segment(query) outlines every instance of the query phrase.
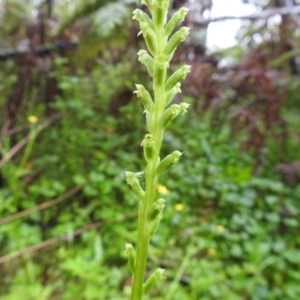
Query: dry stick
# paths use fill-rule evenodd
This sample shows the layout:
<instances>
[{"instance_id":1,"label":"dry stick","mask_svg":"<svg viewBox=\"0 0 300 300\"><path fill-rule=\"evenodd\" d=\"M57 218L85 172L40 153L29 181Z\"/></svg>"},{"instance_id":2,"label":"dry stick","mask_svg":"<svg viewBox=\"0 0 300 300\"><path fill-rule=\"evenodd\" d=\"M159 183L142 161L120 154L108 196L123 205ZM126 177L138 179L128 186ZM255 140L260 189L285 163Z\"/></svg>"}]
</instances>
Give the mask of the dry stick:
<instances>
[{"instance_id":1,"label":"dry stick","mask_svg":"<svg viewBox=\"0 0 300 300\"><path fill-rule=\"evenodd\" d=\"M86 183L84 184L76 187L70 190L64 194L58 197L57 198L47 202L28 209L20 212L13 215L8 216L2 219L0 219L0 225L2 225L28 215L37 211L40 211L55 205L61 202L80 191L85 185Z\"/></svg>"},{"instance_id":2,"label":"dry stick","mask_svg":"<svg viewBox=\"0 0 300 300\"><path fill-rule=\"evenodd\" d=\"M7 255L0 257L0 264L4 264L4 263L21 256L30 253L34 252L53 245L59 242L66 241L70 238L70 234L65 234L63 235L55 238L49 239L40 243L23 249L19 251L13 252ZM112 220L106 221L101 221L90 224L82 227L72 232L72 236L76 236L79 235L84 232L90 230L107 225L110 225L123 222L131 219L136 218L137 214L135 213L122 217L116 218Z\"/></svg>"},{"instance_id":3,"label":"dry stick","mask_svg":"<svg viewBox=\"0 0 300 300\"><path fill-rule=\"evenodd\" d=\"M36 55L40 56L47 55L52 52L59 50L61 51L65 51L70 50L78 46L78 41L76 41L66 42L61 40L49 46L44 45L32 47L34 48L32 49L35 54ZM0 49L0 61L26 54L30 49L29 47L22 48L24 49L12 48Z\"/></svg>"},{"instance_id":4,"label":"dry stick","mask_svg":"<svg viewBox=\"0 0 300 300\"><path fill-rule=\"evenodd\" d=\"M6 137L20 132L26 129L30 128L30 124L26 124L19 126L11 129L6 132L4 137Z\"/></svg>"},{"instance_id":5,"label":"dry stick","mask_svg":"<svg viewBox=\"0 0 300 300\"><path fill-rule=\"evenodd\" d=\"M290 7L279 8L269 9L258 13L254 13L249 15L239 16L225 16L213 18L205 20L201 20L197 21L192 19L192 23L200 27L205 26L212 22L216 22L228 20L236 20L234 19L243 20L249 20L266 19L276 15L282 15L280 16L289 15L296 15L300 13L300 6L297 6L292 8Z\"/></svg>"},{"instance_id":6,"label":"dry stick","mask_svg":"<svg viewBox=\"0 0 300 300\"><path fill-rule=\"evenodd\" d=\"M62 117L61 116L63 114L59 113L50 118L40 125L32 132L20 141L4 156L2 160L0 160L0 168L4 166L18 151L24 147L29 140L35 136L41 131L46 128L50 125L55 121Z\"/></svg>"}]
</instances>

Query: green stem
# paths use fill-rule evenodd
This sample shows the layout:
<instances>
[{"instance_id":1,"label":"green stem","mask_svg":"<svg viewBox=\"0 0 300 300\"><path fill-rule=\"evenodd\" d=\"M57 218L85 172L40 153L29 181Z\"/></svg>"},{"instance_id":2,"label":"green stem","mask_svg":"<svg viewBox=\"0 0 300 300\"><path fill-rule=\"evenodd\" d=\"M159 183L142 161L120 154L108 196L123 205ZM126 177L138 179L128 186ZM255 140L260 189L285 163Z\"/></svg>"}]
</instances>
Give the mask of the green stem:
<instances>
[{"instance_id":1,"label":"green stem","mask_svg":"<svg viewBox=\"0 0 300 300\"><path fill-rule=\"evenodd\" d=\"M156 153L152 160L147 164L146 173L146 193L145 200L139 202L138 225L138 241L136 261L135 272L134 272L132 288L131 300L139 300L143 299L143 287L148 251L148 247L150 238L147 220L147 214L155 199L158 181L158 177L156 174L156 168L163 137L163 130L159 128L159 120L163 114L165 103L165 97L164 88L154 84L153 88L155 97L153 117L154 119L154 132L152 133L155 141Z\"/></svg>"},{"instance_id":2,"label":"green stem","mask_svg":"<svg viewBox=\"0 0 300 300\"><path fill-rule=\"evenodd\" d=\"M143 287L146 265L148 253L148 247L150 238L149 233L147 226L147 214L148 210L151 206L154 200L156 187L157 183L157 179L155 173L155 164L152 162L150 162L147 167L146 174L146 194L145 201L139 201L138 226L138 241L136 261L135 272L134 272L132 289L131 300L141 300L143 296Z\"/></svg>"}]
</instances>

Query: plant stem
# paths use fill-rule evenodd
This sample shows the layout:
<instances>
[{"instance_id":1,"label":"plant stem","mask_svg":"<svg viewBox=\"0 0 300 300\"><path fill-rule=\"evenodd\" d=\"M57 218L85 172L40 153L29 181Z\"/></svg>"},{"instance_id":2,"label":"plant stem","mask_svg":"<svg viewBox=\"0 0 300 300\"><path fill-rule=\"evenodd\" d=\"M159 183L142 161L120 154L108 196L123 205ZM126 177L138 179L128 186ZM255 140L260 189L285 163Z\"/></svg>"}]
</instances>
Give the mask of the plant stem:
<instances>
[{"instance_id":1,"label":"plant stem","mask_svg":"<svg viewBox=\"0 0 300 300\"><path fill-rule=\"evenodd\" d=\"M134 271L132 290L131 300L141 300L143 296L143 288L144 278L146 266L148 251L148 247L150 238L149 231L147 227L147 213L149 208L154 201L156 181L155 170L155 166L153 163L149 163L147 167L146 176L146 194L145 201L139 201L138 226L138 241L136 262L135 273Z\"/></svg>"},{"instance_id":2,"label":"plant stem","mask_svg":"<svg viewBox=\"0 0 300 300\"><path fill-rule=\"evenodd\" d=\"M134 272L132 288L131 300L139 300L143 299L143 287L148 251L149 242L150 238L147 217L148 211L155 199L158 181L158 177L156 173L156 169L163 138L163 131L159 126L159 121L164 111L165 105L165 98L164 85L158 85L154 80L153 84L154 98L154 102L153 121L154 125L152 134L154 138L156 153L151 161L147 162L146 173L146 190L145 201L139 201L138 226L138 242L137 251L135 272ZM156 31L158 43L158 49L162 49L164 45L163 28Z\"/></svg>"}]
</instances>

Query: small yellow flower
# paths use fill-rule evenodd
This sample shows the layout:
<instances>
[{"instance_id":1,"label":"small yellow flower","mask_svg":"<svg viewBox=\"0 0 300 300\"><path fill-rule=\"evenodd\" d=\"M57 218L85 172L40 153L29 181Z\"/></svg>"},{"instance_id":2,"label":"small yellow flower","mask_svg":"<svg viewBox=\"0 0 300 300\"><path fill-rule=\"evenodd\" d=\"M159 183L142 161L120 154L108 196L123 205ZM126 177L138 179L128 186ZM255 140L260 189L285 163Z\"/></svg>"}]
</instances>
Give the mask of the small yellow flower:
<instances>
[{"instance_id":1,"label":"small yellow flower","mask_svg":"<svg viewBox=\"0 0 300 300\"><path fill-rule=\"evenodd\" d=\"M217 231L221 233L225 231L225 227L222 225L217 225Z\"/></svg>"},{"instance_id":2,"label":"small yellow flower","mask_svg":"<svg viewBox=\"0 0 300 300\"><path fill-rule=\"evenodd\" d=\"M210 256L216 256L217 252L215 249L211 248L209 248L207 252Z\"/></svg>"},{"instance_id":3,"label":"small yellow flower","mask_svg":"<svg viewBox=\"0 0 300 300\"><path fill-rule=\"evenodd\" d=\"M25 166L25 167L27 170L31 170L33 166L34 165L30 162L27 162Z\"/></svg>"},{"instance_id":4,"label":"small yellow flower","mask_svg":"<svg viewBox=\"0 0 300 300\"><path fill-rule=\"evenodd\" d=\"M33 115L32 115L28 117L28 121L33 124L37 122L38 121L38 117Z\"/></svg>"},{"instance_id":5,"label":"small yellow flower","mask_svg":"<svg viewBox=\"0 0 300 300\"><path fill-rule=\"evenodd\" d=\"M166 195L170 193L170 191L168 190L166 186L159 184L158 183L157 189L159 194L164 195Z\"/></svg>"},{"instance_id":6,"label":"small yellow flower","mask_svg":"<svg viewBox=\"0 0 300 300\"><path fill-rule=\"evenodd\" d=\"M179 212L183 210L184 209L184 205L180 203L179 203L175 205L175 210Z\"/></svg>"}]
</instances>

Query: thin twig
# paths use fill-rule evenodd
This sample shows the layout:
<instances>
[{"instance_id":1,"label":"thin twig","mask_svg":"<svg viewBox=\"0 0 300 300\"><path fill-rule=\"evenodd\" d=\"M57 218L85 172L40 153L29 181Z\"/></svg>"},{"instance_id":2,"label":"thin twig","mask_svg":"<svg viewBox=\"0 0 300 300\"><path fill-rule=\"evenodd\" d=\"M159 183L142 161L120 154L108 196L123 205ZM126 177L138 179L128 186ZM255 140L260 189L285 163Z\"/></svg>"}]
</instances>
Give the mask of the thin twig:
<instances>
[{"instance_id":1,"label":"thin twig","mask_svg":"<svg viewBox=\"0 0 300 300\"><path fill-rule=\"evenodd\" d=\"M70 238L70 234L65 234L63 235L55 238L49 239L40 243L23 249L19 251L13 252L7 255L0 257L0 265L12 260L23 255L26 255L48 247L52 246L57 243L66 241ZM110 225L130 220L134 218L138 215L134 213L129 215L113 219L114 220L96 222L82 227L72 232L72 237L79 235L84 232L101 227L102 227L106 225Z\"/></svg>"},{"instance_id":2,"label":"thin twig","mask_svg":"<svg viewBox=\"0 0 300 300\"><path fill-rule=\"evenodd\" d=\"M202 20L192 20L192 23L200 27L204 27L213 22L218 22L228 20L252 20L263 19L267 19L273 16L278 15L284 16L285 15L296 15L300 13L300 6L294 6L293 8L289 7L277 8L269 9L258 13L254 13L249 15L239 16L224 16Z\"/></svg>"},{"instance_id":3,"label":"thin twig","mask_svg":"<svg viewBox=\"0 0 300 300\"><path fill-rule=\"evenodd\" d=\"M35 54L40 56L45 55L58 50L62 51L66 51L74 48L78 46L78 41L64 42L66 41L56 41L53 45L47 46L49 45L34 46L32 50ZM29 47L25 47L21 49L19 48L12 48L0 49L0 61L3 60L26 54L30 49Z\"/></svg>"},{"instance_id":4,"label":"thin twig","mask_svg":"<svg viewBox=\"0 0 300 300\"><path fill-rule=\"evenodd\" d=\"M30 128L30 124L26 124L19 126L11 129L6 132L5 137L15 134L16 134L26 129Z\"/></svg>"},{"instance_id":5,"label":"thin twig","mask_svg":"<svg viewBox=\"0 0 300 300\"><path fill-rule=\"evenodd\" d=\"M10 222L28 215L35 212L43 210L52 206L56 205L61 202L79 192L85 185L86 184L79 186L78 186L70 190L64 194L52 200L41 204L23 211L17 213L13 215L8 216L4 218L0 219L0 225L2 225Z\"/></svg>"},{"instance_id":6,"label":"thin twig","mask_svg":"<svg viewBox=\"0 0 300 300\"><path fill-rule=\"evenodd\" d=\"M15 154L23 148L30 139L34 137L41 131L46 128L54 122L60 118L61 118L62 114L61 113L57 113L59 114L56 114L41 124L33 131L16 144L0 161L0 168L4 166Z\"/></svg>"}]
</instances>

